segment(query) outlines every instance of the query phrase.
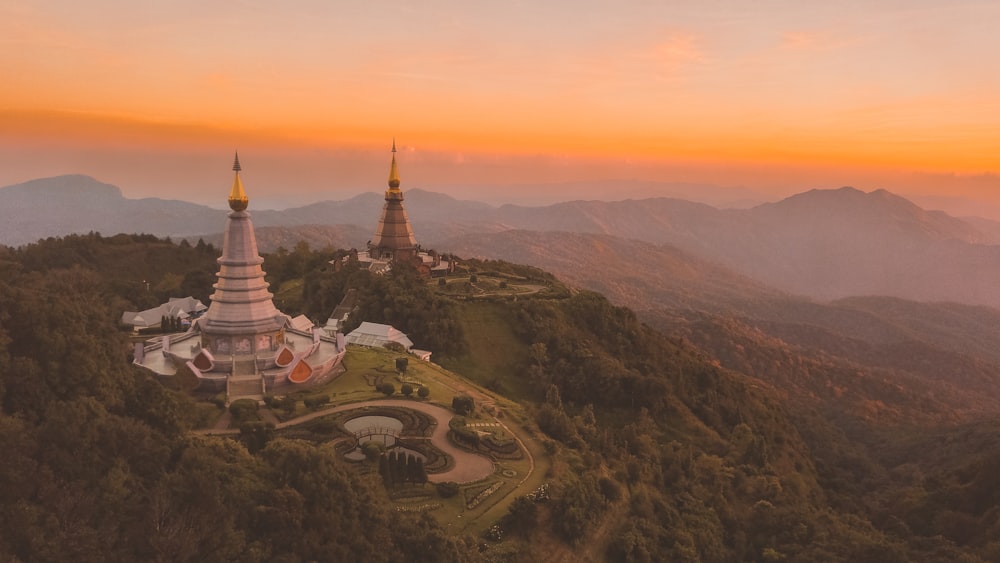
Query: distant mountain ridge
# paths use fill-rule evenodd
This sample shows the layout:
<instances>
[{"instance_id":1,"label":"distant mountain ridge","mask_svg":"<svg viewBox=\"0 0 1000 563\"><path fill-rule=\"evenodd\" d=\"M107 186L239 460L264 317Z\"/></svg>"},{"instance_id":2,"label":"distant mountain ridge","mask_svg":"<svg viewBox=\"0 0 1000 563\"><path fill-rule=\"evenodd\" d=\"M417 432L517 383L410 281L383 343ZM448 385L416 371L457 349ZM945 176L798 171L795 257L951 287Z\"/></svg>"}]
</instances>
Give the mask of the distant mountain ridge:
<instances>
[{"instance_id":1,"label":"distant mountain ridge","mask_svg":"<svg viewBox=\"0 0 1000 563\"><path fill-rule=\"evenodd\" d=\"M505 205L498 207L416 189L406 190L406 205L418 240L426 247L449 252L448 244L460 248L467 237L474 236L481 254L489 255L489 236L508 231L585 233L666 246L702 261L713 263L780 291L828 300L860 295L887 295L923 301L953 301L1000 306L1000 247L996 246L1000 232L985 221L974 224L938 211L927 211L903 198L882 190L866 193L850 187L833 190L814 190L748 209L719 209L703 204L668 198L614 201L573 201L540 207ZM92 231L105 233L134 232L189 237L221 232L225 211L179 201L124 198L119 189L84 176L61 176L0 189L0 244L21 245L44 237ZM380 193L364 193L343 201L325 201L280 211L251 209L256 227L281 227L287 230L274 238L283 246L294 240L293 230L302 228L315 243L343 241L353 247L362 247L374 231L383 201ZM557 250L559 244L580 245L563 237L545 252ZM511 244L517 238L494 238L497 245ZM337 225L337 232L321 233L326 226ZM262 248L276 248L262 235ZM523 261L535 263L522 253Z\"/></svg>"}]
</instances>

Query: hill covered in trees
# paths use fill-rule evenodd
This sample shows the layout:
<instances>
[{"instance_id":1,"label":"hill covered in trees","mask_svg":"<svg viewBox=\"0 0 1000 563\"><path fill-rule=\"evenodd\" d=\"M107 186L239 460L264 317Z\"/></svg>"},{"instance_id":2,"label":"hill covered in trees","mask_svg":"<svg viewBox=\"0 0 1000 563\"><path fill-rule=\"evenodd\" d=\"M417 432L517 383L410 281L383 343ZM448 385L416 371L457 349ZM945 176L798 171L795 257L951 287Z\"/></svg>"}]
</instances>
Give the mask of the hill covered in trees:
<instances>
[{"instance_id":1,"label":"hill covered in trees","mask_svg":"<svg viewBox=\"0 0 1000 563\"><path fill-rule=\"evenodd\" d=\"M129 280L185 279L187 268L214 263L215 252L142 237L101 238L95 235L44 241L18 250L0 249L0 448L5 459L0 468L0 559L18 561L268 561L335 560L395 561L476 561L475 550L459 538L448 537L432 519L395 512L380 488L352 472L332 450L293 440L276 439L255 456L232 439L194 436L189 431L197 416L190 397L173 391L129 365L127 339L118 327L116 304L137 305L145 295L131 299Z\"/></svg>"},{"instance_id":2,"label":"hill covered in trees","mask_svg":"<svg viewBox=\"0 0 1000 563\"><path fill-rule=\"evenodd\" d=\"M635 561L994 561L1000 553L995 532L1000 520L991 486L999 428L967 416L960 421L900 419L885 427L863 417L835 417L836 401L787 384L825 368L787 345L778 346L750 330L709 320L701 338L688 323L655 331L631 311L589 291L561 292L555 297L455 300L403 267L384 277L326 264L333 254L302 248L265 257L274 284L285 285L301 274L301 310L325 314L348 288L358 289L362 319L388 321L433 350L440 363L527 406L536 434L552 457L550 501L518 500L497 524L504 533L487 538L451 537L432 516L398 513L376 481L356 473L329 448L277 437L252 454L239 441L190 434L199 406L130 367L126 339L114 326L122 307L135 307L161 283L207 293L216 254L202 245L176 244L154 238L82 236L47 240L15 250L0 248L0 442L6 457L0 469L0 556L23 560L172 560L563 561L586 560ZM552 277L533 268L477 261L477 271L502 270L520 276ZM864 371L864 378L886 388L885 374ZM734 339L729 348L713 348L723 333ZM757 368L778 361L771 378ZM881 429L865 440L858 428ZM933 446L934 459L918 454ZM899 400L910 411L923 407ZM844 366L844 379L857 376Z\"/></svg>"}]
</instances>

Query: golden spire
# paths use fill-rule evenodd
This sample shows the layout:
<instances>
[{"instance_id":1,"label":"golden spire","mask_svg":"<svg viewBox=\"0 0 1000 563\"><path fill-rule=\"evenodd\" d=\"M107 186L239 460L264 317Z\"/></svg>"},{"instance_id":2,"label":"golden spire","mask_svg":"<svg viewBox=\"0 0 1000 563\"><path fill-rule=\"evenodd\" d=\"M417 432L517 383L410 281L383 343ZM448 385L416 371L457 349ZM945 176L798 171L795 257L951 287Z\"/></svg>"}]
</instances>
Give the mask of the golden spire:
<instances>
[{"instance_id":1,"label":"golden spire","mask_svg":"<svg viewBox=\"0 0 1000 563\"><path fill-rule=\"evenodd\" d=\"M392 152L393 153L388 183L390 190L399 190L400 180L395 156L396 148L395 139L393 139Z\"/></svg>"},{"instance_id":2,"label":"golden spire","mask_svg":"<svg viewBox=\"0 0 1000 563\"><path fill-rule=\"evenodd\" d=\"M230 208L235 211L242 211L246 209L248 205L248 198L244 190L239 174L241 170L241 166L238 159L238 151L234 159L233 170L235 173L232 189L229 196L228 201Z\"/></svg>"}]
</instances>

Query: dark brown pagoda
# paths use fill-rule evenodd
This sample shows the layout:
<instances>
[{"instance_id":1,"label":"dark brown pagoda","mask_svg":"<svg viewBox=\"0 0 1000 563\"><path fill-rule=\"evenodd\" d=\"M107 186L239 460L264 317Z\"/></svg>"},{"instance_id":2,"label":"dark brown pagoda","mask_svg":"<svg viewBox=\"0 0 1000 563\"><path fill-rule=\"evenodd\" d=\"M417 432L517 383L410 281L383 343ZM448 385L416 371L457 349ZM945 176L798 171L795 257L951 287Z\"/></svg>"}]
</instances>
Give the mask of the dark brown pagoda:
<instances>
[{"instance_id":1,"label":"dark brown pagoda","mask_svg":"<svg viewBox=\"0 0 1000 563\"><path fill-rule=\"evenodd\" d=\"M408 216L403 204L404 197L400 187L400 182L395 154L397 149L393 140L392 151L392 160L388 183L389 188L385 193L385 202L374 238L369 244L369 254L372 259L383 261L412 261L417 258L418 246L410 224Z\"/></svg>"}]
</instances>

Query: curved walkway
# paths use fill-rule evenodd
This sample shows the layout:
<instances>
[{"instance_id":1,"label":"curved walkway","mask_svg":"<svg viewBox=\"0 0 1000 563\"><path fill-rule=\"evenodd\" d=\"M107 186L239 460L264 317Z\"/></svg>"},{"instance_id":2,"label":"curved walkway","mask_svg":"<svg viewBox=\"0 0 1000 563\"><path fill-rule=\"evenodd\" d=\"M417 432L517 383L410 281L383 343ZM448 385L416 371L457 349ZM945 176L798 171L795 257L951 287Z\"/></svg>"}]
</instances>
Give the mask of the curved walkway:
<instances>
[{"instance_id":1,"label":"curved walkway","mask_svg":"<svg viewBox=\"0 0 1000 563\"><path fill-rule=\"evenodd\" d=\"M454 481L460 483L474 482L492 475L495 469L493 462L488 457L457 448L447 437L449 422L454 415L451 411L439 406L412 400L390 399L381 399L341 405L325 408L276 425L278 429L290 427L330 414L359 409L369 406L381 406L405 408L422 412L432 417L436 423L429 439L434 446L454 459L454 466L448 471L428 475L429 482ZM239 431L230 429L221 431L208 429L195 431L200 434L235 434Z\"/></svg>"}]
</instances>

